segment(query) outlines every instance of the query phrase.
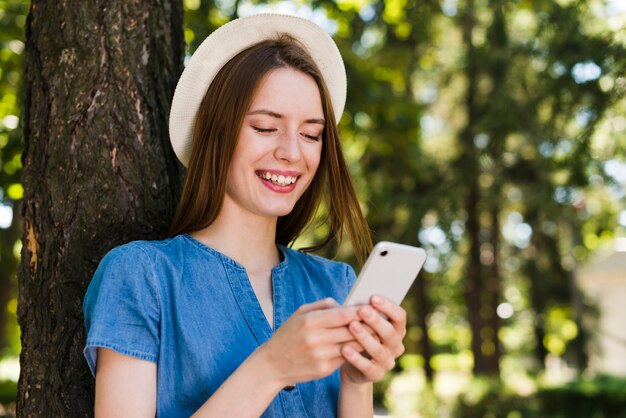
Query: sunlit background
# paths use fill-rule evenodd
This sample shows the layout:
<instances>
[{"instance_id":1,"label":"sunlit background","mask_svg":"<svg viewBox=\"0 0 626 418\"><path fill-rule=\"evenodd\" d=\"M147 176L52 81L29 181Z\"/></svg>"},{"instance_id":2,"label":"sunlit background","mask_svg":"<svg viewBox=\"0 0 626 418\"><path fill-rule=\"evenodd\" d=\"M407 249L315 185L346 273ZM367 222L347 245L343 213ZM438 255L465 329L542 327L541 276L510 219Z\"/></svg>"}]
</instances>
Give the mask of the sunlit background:
<instances>
[{"instance_id":1,"label":"sunlit background","mask_svg":"<svg viewBox=\"0 0 626 418\"><path fill-rule=\"evenodd\" d=\"M406 354L400 358L396 369L376 388L377 411L397 417L626 417L626 216L626 1L620 0L430 0L273 2L184 0L188 57L213 29L236 17L262 12L288 13L312 19L334 37L346 62L349 83L347 109L340 123L345 153L376 240L391 240L424 247L430 257L404 305L410 315ZM18 373L19 331L16 322L16 267L20 249L21 101L24 31L29 2L0 0L0 310L0 350L0 401L11 408ZM300 239L300 244L314 241L325 229L322 224ZM355 263L348 246L338 247L336 257Z\"/></svg>"}]
</instances>

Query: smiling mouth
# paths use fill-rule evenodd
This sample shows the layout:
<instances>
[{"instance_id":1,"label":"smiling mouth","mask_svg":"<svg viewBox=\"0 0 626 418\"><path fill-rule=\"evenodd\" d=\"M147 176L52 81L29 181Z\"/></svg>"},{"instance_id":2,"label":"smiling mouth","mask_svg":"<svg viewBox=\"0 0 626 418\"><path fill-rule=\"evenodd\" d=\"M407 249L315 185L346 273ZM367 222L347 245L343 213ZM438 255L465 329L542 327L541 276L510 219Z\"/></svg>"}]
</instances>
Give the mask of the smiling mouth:
<instances>
[{"instance_id":1,"label":"smiling mouth","mask_svg":"<svg viewBox=\"0 0 626 418\"><path fill-rule=\"evenodd\" d=\"M269 172L256 172L257 176L264 180L276 185L283 186L288 186L296 183L300 176L286 176L273 174Z\"/></svg>"}]
</instances>

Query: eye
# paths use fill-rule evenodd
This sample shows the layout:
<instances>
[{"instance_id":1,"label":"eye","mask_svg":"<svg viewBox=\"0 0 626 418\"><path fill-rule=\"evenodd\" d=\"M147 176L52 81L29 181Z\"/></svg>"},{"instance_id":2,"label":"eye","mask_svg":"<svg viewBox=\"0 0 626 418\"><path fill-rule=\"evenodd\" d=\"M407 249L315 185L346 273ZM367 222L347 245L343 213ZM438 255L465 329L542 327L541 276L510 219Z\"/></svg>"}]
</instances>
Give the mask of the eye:
<instances>
[{"instance_id":1,"label":"eye","mask_svg":"<svg viewBox=\"0 0 626 418\"><path fill-rule=\"evenodd\" d=\"M251 126L256 132L263 133L269 133L274 132L277 130L273 128L262 128L251 125Z\"/></svg>"},{"instance_id":2,"label":"eye","mask_svg":"<svg viewBox=\"0 0 626 418\"><path fill-rule=\"evenodd\" d=\"M310 135L305 133L301 133L301 135L308 139L315 141L319 141L322 139L322 135L321 134L317 135Z\"/></svg>"}]
</instances>

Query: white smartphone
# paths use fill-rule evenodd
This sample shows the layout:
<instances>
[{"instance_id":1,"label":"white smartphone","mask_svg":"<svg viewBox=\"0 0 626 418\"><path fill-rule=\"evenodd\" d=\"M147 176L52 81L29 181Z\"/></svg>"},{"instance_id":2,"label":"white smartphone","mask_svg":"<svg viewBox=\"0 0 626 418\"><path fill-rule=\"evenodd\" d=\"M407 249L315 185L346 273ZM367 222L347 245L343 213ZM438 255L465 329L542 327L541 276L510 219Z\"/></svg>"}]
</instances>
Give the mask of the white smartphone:
<instances>
[{"instance_id":1,"label":"white smartphone","mask_svg":"<svg viewBox=\"0 0 626 418\"><path fill-rule=\"evenodd\" d=\"M401 303L425 262L427 253L421 248L383 241L378 243L371 252L357 279L345 301L343 306L351 306L369 304L371 296L375 294L382 295L397 304Z\"/></svg>"}]
</instances>

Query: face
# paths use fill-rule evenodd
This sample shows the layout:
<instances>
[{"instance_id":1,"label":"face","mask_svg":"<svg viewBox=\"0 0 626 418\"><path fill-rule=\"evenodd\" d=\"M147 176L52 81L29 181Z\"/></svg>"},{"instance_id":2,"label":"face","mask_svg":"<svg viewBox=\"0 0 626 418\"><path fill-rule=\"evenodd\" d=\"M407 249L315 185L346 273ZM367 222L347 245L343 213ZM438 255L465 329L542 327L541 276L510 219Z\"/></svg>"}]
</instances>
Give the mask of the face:
<instances>
[{"instance_id":1,"label":"face","mask_svg":"<svg viewBox=\"0 0 626 418\"><path fill-rule=\"evenodd\" d=\"M271 218L287 215L310 184L317 170L320 160L322 148L322 135L324 127L324 116L319 90L313 78L299 71L289 68L280 68L272 71L262 79L243 122L228 175L224 209L239 211L238 216L256 215Z\"/></svg>"}]
</instances>

